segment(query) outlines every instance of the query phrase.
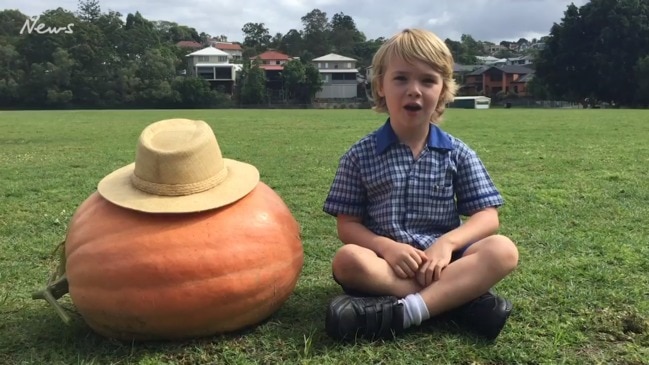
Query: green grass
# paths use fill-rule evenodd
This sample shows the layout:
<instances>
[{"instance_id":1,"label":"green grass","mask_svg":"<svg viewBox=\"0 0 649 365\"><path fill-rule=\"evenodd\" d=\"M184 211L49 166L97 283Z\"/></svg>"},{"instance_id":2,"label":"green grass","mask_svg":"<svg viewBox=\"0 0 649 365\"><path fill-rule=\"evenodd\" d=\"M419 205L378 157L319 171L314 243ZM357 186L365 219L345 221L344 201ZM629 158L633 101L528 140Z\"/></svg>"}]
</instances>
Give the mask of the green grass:
<instances>
[{"instance_id":1,"label":"green grass","mask_svg":"<svg viewBox=\"0 0 649 365\"><path fill-rule=\"evenodd\" d=\"M624 110L501 110L449 110L442 127L477 150L507 202L501 210L501 232L519 244L520 267L495 289L513 301L515 310L503 333L494 344L486 343L449 326L417 328L394 341L343 345L330 340L324 333L324 308L339 289L330 276L330 259L338 246L334 221L321 210L340 155L357 139L381 125L384 117L367 110L247 110L0 112L0 364L192 364L205 363L404 364L429 363L480 364L525 363L529 364L584 363L649 364L649 247L647 239L649 148L649 112ZM109 172L133 161L137 136L148 123L171 117L203 119L213 127L225 157L246 161L258 166L263 181L280 193L301 225L305 258L304 267L293 296L267 321L246 331L190 341L159 343L124 343L99 337L76 314L70 327L63 324L46 302L31 300L31 292L41 289L58 262L51 252L65 236L67 223L78 205L93 192L98 181ZM65 307L74 310L68 295L59 300Z\"/></svg>"}]
</instances>

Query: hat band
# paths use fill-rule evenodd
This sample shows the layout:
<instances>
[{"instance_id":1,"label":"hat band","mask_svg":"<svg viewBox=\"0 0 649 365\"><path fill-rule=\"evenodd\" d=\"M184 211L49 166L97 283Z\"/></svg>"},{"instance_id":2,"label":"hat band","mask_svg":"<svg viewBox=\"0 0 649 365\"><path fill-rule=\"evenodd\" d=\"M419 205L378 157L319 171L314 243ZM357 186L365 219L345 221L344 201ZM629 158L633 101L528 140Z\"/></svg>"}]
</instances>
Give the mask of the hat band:
<instances>
[{"instance_id":1,"label":"hat band","mask_svg":"<svg viewBox=\"0 0 649 365\"><path fill-rule=\"evenodd\" d=\"M205 180L193 183L185 184L163 184L151 182L141 179L133 173L131 176L131 181L136 188L144 192L151 194L165 196L184 196L202 192L215 187L225 180L228 174L227 168L225 166L219 173Z\"/></svg>"}]
</instances>

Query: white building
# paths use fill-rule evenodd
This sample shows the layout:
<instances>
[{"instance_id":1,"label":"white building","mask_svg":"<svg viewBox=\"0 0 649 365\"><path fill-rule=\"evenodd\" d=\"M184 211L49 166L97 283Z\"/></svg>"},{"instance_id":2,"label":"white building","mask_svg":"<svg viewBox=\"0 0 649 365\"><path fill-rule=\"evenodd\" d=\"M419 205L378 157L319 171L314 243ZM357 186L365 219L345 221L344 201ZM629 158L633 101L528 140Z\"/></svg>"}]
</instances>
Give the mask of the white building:
<instances>
[{"instance_id":1,"label":"white building","mask_svg":"<svg viewBox=\"0 0 649 365\"><path fill-rule=\"evenodd\" d=\"M318 68L323 82L322 90L316 94L316 98L321 99L352 99L357 97L357 87L358 83L357 78L358 71L356 68L356 59L351 58L332 53L319 57L312 60L313 64Z\"/></svg>"}]
</instances>

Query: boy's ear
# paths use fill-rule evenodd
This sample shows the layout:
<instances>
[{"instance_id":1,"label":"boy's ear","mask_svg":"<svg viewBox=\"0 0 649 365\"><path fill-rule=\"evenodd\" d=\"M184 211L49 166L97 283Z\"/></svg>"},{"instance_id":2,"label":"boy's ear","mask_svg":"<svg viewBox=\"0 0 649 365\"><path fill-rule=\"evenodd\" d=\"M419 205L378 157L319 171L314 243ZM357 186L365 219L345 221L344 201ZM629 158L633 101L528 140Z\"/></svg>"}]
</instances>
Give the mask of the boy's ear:
<instances>
[{"instance_id":1,"label":"boy's ear","mask_svg":"<svg viewBox=\"0 0 649 365\"><path fill-rule=\"evenodd\" d=\"M381 78L378 83L378 88L377 92L380 97L385 97L383 90L383 81Z\"/></svg>"}]
</instances>

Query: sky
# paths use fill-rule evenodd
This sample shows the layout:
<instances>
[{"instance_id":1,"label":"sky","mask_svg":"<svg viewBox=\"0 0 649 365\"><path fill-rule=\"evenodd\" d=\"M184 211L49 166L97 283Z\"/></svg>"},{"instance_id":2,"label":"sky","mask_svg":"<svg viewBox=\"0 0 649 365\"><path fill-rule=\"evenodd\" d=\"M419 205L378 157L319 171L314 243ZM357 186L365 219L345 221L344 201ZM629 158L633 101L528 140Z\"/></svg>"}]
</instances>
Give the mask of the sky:
<instances>
[{"instance_id":1,"label":"sky","mask_svg":"<svg viewBox=\"0 0 649 365\"><path fill-rule=\"evenodd\" d=\"M301 18L315 8L326 13L329 19L337 12L353 17L357 27L368 39L387 38L405 28L418 27L433 31L442 39L448 38L459 41L462 34L469 34L476 40L498 43L503 40L515 41L522 37L530 40L548 35L553 24L560 22L564 12L570 3L580 6L588 2L587 0L384 0L263 0L181 0L98 0L102 12L117 11L124 15L138 11L148 20L165 20L195 28L199 33L204 32L214 36L225 35L229 41L243 41L242 26L248 22L261 23L274 35L278 32L284 34L291 29L303 30ZM50 9L61 8L75 12L79 2L75 0L1 0L0 9L16 9L29 16L36 16Z\"/></svg>"}]
</instances>

